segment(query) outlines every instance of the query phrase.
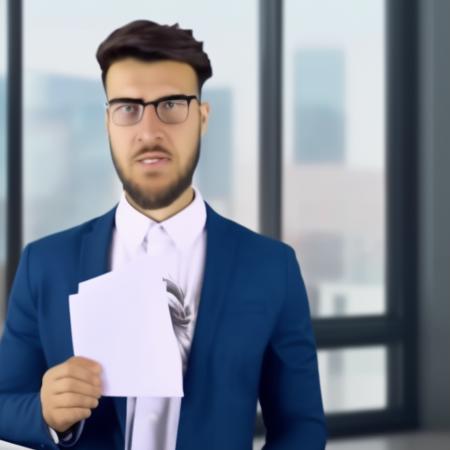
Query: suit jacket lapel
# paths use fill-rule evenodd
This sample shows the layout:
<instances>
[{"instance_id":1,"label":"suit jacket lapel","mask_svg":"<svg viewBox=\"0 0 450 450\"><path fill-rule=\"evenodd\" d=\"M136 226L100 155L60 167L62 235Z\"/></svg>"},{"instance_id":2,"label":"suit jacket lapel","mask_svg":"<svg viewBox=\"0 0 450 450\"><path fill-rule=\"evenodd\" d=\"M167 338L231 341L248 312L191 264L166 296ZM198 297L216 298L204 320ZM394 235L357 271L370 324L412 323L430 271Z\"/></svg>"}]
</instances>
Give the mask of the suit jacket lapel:
<instances>
[{"instance_id":1,"label":"suit jacket lapel","mask_svg":"<svg viewBox=\"0 0 450 450\"><path fill-rule=\"evenodd\" d=\"M78 279L78 283L101 275L110 271L110 255L113 229L114 229L116 207L93 223L91 230L85 234L81 244L80 269ZM113 400L115 406L123 436L125 436L126 416L126 398L122 397L114 397Z\"/></svg>"},{"instance_id":2,"label":"suit jacket lapel","mask_svg":"<svg viewBox=\"0 0 450 450\"><path fill-rule=\"evenodd\" d=\"M110 254L112 235L114 224L116 207L111 210L93 223L92 227L84 236L81 245L80 264L78 280L81 282L103 274L110 270Z\"/></svg>"},{"instance_id":3,"label":"suit jacket lapel","mask_svg":"<svg viewBox=\"0 0 450 450\"><path fill-rule=\"evenodd\" d=\"M207 217L206 228L207 234L206 257L202 289L193 339L188 360L188 364L184 378L184 395L181 405L177 442L177 449L183 448L195 434L195 428L198 424L198 404L194 400L200 398L195 390L200 385L195 383L195 377L205 369L204 364L213 349L214 332L217 328L235 262L237 243L236 235L232 233L227 221L219 215L205 202L207 209Z\"/></svg>"}]
</instances>

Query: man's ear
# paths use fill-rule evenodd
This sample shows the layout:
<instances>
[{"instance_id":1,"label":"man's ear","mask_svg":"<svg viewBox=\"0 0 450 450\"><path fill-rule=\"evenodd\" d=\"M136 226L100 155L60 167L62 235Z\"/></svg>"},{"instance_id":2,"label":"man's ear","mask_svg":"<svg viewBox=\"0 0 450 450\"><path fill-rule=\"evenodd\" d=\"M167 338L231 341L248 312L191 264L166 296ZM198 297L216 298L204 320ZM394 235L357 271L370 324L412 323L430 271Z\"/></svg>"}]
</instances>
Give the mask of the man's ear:
<instances>
[{"instance_id":1,"label":"man's ear","mask_svg":"<svg viewBox=\"0 0 450 450\"><path fill-rule=\"evenodd\" d=\"M201 133L202 137L206 132L208 127L209 116L210 112L210 107L209 103L204 103L202 102L200 106L200 111L201 129Z\"/></svg>"}]
</instances>

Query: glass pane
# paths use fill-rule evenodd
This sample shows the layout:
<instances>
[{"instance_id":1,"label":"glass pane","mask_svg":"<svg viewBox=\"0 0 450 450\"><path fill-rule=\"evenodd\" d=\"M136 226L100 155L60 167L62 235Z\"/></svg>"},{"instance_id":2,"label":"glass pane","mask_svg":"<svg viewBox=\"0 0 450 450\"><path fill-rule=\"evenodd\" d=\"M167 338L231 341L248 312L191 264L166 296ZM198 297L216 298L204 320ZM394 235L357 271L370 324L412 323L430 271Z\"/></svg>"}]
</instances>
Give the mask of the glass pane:
<instances>
[{"instance_id":1,"label":"glass pane","mask_svg":"<svg viewBox=\"0 0 450 450\"><path fill-rule=\"evenodd\" d=\"M104 95L95 53L100 42L114 29L135 19L146 18L162 23L179 23L184 28L192 28L196 38L205 42L205 49L212 61L214 77L205 84L203 100L211 102L211 116L209 129L202 146L202 153L194 182L201 190L205 199L220 212L252 228L257 229L257 107L258 81L257 68L257 2L231 2L181 1L151 2L144 0L112 4L105 0L96 2L81 0L68 9L64 3L56 0L25 1L25 130L24 134L25 194L25 241L74 225L104 212L118 201L121 189L111 161L104 123ZM240 49L230 53L230 48ZM237 72L236 67L246 68Z\"/></svg>"},{"instance_id":2,"label":"glass pane","mask_svg":"<svg viewBox=\"0 0 450 450\"><path fill-rule=\"evenodd\" d=\"M326 413L348 412L352 411L382 409L387 407L387 348L381 347L368 347L353 349L318 351L318 359L324 408Z\"/></svg>"},{"instance_id":3,"label":"glass pane","mask_svg":"<svg viewBox=\"0 0 450 450\"><path fill-rule=\"evenodd\" d=\"M7 178L6 157L6 82L5 78L6 74L7 50L7 31L6 4L6 0L0 0L0 336L2 332L3 327L5 308L5 298L6 294L5 290L6 260L6 182Z\"/></svg>"},{"instance_id":4,"label":"glass pane","mask_svg":"<svg viewBox=\"0 0 450 450\"><path fill-rule=\"evenodd\" d=\"M283 238L297 249L311 303L312 315L321 317L378 314L385 313L385 74L385 5L383 0L287 0L285 6L284 92L283 217Z\"/></svg>"}]
</instances>

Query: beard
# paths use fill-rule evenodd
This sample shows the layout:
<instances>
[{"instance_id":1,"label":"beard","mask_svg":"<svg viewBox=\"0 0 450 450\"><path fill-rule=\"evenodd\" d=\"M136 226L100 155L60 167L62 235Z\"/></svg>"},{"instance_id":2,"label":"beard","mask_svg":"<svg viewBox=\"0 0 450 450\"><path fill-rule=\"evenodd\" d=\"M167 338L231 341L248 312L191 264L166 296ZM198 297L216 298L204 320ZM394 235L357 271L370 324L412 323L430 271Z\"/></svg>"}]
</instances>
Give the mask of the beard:
<instances>
[{"instance_id":1,"label":"beard","mask_svg":"<svg viewBox=\"0 0 450 450\"><path fill-rule=\"evenodd\" d=\"M114 151L110 138L109 140L110 150L113 163L124 190L140 208L148 210L154 210L164 208L172 204L184 192L191 186L194 173L200 157L201 144L200 133L194 153L187 163L180 174L164 189L157 189L145 188L125 175L124 171L120 166L114 155ZM154 151L158 150L168 152L160 146L156 146L151 148L142 148L142 154L146 151Z\"/></svg>"}]
</instances>

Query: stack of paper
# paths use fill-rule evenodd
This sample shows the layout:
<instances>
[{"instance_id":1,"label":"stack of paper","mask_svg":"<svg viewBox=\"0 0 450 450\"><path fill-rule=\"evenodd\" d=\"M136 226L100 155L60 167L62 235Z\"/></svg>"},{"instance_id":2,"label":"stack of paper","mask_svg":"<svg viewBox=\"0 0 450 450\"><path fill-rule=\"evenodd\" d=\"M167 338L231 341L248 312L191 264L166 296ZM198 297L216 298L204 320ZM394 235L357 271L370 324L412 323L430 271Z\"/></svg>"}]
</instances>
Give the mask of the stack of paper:
<instances>
[{"instance_id":1,"label":"stack of paper","mask_svg":"<svg viewBox=\"0 0 450 450\"><path fill-rule=\"evenodd\" d=\"M157 256L143 255L119 269L81 283L77 294L71 295L69 299L71 326L74 354L92 359L100 363L103 369L103 396L127 396L182 397L183 393L181 357L171 321L166 290Z\"/></svg>"}]
</instances>

